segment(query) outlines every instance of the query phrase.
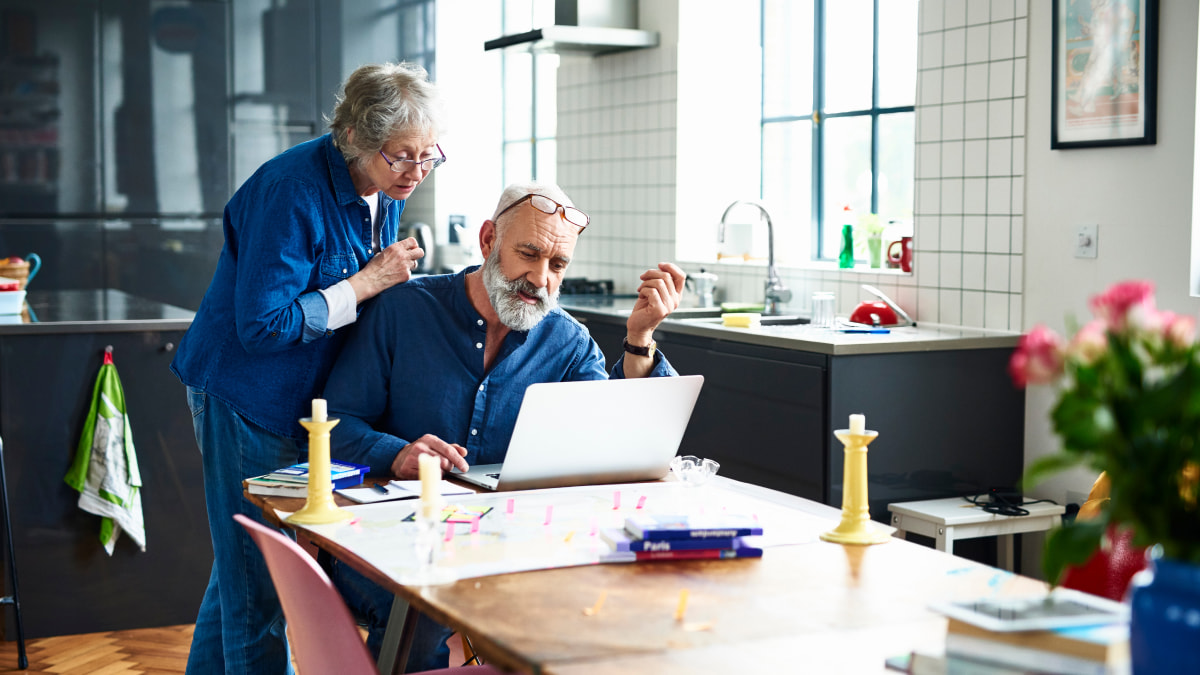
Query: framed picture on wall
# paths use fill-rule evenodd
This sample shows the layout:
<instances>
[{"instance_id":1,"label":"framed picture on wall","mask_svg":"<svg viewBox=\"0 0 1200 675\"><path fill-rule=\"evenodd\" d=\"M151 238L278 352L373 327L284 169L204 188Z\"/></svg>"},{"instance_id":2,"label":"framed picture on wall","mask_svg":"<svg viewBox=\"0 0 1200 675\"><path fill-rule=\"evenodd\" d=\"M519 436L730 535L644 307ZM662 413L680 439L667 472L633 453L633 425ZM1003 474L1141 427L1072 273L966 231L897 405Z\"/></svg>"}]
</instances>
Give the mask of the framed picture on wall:
<instances>
[{"instance_id":1,"label":"framed picture on wall","mask_svg":"<svg viewBox=\"0 0 1200 675\"><path fill-rule=\"evenodd\" d=\"M1053 0L1053 52L1051 149L1156 144L1156 93L1158 0Z\"/></svg>"}]
</instances>

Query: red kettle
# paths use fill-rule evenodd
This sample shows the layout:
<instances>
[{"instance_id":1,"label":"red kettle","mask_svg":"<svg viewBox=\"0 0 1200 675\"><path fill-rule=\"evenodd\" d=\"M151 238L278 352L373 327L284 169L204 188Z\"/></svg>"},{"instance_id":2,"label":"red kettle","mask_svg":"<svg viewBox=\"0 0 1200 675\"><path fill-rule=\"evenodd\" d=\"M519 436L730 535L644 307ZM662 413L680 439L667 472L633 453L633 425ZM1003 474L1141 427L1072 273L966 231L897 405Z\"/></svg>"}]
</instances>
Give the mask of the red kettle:
<instances>
[{"instance_id":1,"label":"red kettle","mask_svg":"<svg viewBox=\"0 0 1200 675\"><path fill-rule=\"evenodd\" d=\"M882 301L865 301L858 304L848 319L852 322L872 326L888 326L898 324L899 320L894 310Z\"/></svg>"},{"instance_id":2,"label":"red kettle","mask_svg":"<svg viewBox=\"0 0 1200 675\"><path fill-rule=\"evenodd\" d=\"M875 296L879 300L865 301L860 303L850 315L849 322L871 326L893 328L891 327L915 326L916 322L893 301L878 289L867 284L862 284L861 287L870 294Z\"/></svg>"}]
</instances>

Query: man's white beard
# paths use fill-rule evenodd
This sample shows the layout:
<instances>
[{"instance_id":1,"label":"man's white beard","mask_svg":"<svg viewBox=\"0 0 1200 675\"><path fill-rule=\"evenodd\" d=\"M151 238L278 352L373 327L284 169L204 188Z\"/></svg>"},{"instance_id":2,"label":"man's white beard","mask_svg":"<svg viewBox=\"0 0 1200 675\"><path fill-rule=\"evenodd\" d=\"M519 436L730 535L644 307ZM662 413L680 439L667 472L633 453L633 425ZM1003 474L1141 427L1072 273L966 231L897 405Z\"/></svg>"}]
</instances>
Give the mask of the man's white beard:
<instances>
[{"instance_id":1,"label":"man's white beard","mask_svg":"<svg viewBox=\"0 0 1200 675\"><path fill-rule=\"evenodd\" d=\"M545 288L538 288L523 278L509 280L503 274L500 268L500 248L497 244L483 265L483 282L491 303L502 323L512 330L524 332L532 329L553 309L557 306L558 290L550 295ZM519 293L538 298L538 303L530 304L522 300Z\"/></svg>"}]
</instances>

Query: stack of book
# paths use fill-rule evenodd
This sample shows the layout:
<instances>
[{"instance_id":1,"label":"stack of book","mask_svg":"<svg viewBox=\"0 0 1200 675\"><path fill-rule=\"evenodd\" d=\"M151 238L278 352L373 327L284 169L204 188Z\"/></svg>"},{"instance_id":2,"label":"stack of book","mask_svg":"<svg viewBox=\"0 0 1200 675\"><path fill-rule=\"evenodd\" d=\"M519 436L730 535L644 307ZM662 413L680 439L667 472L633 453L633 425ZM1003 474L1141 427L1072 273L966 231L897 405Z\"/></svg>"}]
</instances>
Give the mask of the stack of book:
<instances>
[{"instance_id":1,"label":"stack of book","mask_svg":"<svg viewBox=\"0 0 1200 675\"><path fill-rule=\"evenodd\" d=\"M763 549L744 538L762 534L762 529L754 519L747 516L728 514L712 516L660 516L646 514L627 517L624 530L616 529L601 530L601 536L612 548L612 553L603 559L607 562L621 562L649 560L721 559L762 557Z\"/></svg>"},{"instance_id":2,"label":"stack of book","mask_svg":"<svg viewBox=\"0 0 1200 675\"><path fill-rule=\"evenodd\" d=\"M1080 626L1028 631L993 631L949 617L944 655L914 653L904 668L888 663L893 667L915 675L953 674L970 675L1119 675L1130 673L1129 626L1125 622L1090 626Z\"/></svg>"},{"instance_id":3,"label":"stack of book","mask_svg":"<svg viewBox=\"0 0 1200 675\"><path fill-rule=\"evenodd\" d=\"M245 479L244 484L245 489L252 494L268 496L307 497L308 473L308 463L301 463L279 469L263 475ZM334 460L330 462L332 486L334 490L362 484L366 475L370 470L369 466L342 461Z\"/></svg>"}]
</instances>

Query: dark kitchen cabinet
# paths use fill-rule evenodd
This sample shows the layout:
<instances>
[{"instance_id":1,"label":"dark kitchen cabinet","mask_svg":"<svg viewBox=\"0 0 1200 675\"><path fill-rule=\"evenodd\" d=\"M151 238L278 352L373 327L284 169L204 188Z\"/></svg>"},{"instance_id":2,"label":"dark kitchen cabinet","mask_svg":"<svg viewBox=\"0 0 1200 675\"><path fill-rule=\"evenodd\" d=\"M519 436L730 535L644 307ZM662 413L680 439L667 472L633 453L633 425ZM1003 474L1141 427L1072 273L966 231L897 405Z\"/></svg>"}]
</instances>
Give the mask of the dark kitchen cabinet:
<instances>
[{"instance_id":1,"label":"dark kitchen cabinet","mask_svg":"<svg viewBox=\"0 0 1200 675\"><path fill-rule=\"evenodd\" d=\"M30 292L31 303L44 322L0 326L0 422L25 634L29 638L194 623L213 559L204 498L200 452L196 447L183 387L167 367L190 319L152 318L187 314L115 291ZM110 558L99 542L100 519L77 508L78 494L63 481L76 451L106 345L111 345L122 383L141 475L147 547L143 553L123 534ZM5 612L5 637L16 636L10 609Z\"/></svg>"}]
</instances>

